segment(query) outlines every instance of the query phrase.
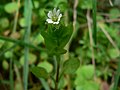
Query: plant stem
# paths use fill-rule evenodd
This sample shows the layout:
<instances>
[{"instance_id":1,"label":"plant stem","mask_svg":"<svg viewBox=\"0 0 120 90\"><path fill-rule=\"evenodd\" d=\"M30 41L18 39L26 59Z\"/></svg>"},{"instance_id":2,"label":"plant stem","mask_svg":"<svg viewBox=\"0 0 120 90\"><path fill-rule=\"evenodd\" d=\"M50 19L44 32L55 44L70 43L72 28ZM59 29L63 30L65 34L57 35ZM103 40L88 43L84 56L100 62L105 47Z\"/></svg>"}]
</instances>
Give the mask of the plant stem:
<instances>
[{"instance_id":1,"label":"plant stem","mask_svg":"<svg viewBox=\"0 0 120 90\"><path fill-rule=\"evenodd\" d=\"M93 37L95 45L97 44L97 25L96 18L97 6L97 0L92 0L93 8L92 12L93 10L92 15L93 13Z\"/></svg>"},{"instance_id":2,"label":"plant stem","mask_svg":"<svg viewBox=\"0 0 120 90\"><path fill-rule=\"evenodd\" d=\"M120 75L120 60L118 62L118 66L117 70L115 74L114 85L113 90L117 90L119 81ZM118 58L120 59L120 57Z\"/></svg>"},{"instance_id":3,"label":"plant stem","mask_svg":"<svg viewBox=\"0 0 120 90\"><path fill-rule=\"evenodd\" d=\"M92 0L92 8L93 22L93 33L94 34L90 33L94 36L92 37L93 39L92 43L95 43L91 46L94 47L92 50L92 55L93 59L92 57L92 63L94 66L94 80L96 80L96 73L95 68L96 68L94 56L94 51L96 50L97 40L97 23L96 19L97 9L97 0ZM94 46L95 44L95 47Z\"/></svg>"},{"instance_id":4,"label":"plant stem","mask_svg":"<svg viewBox=\"0 0 120 90\"><path fill-rule=\"evenodd\" d=\"M13 58L11 58L10 61L10 90L14 90L14 86L13 73L13 68L12 70L13 62ZM13 51L13 50L12 49L12 51Z\"/></svg>"},{"instance_id":5,"label":"plant stem","mask_svg":"<svg viewBox=\"0 0 120 90\"><path fill-rule=\"evenodd\" d=\"M42 82L41 83L43 86L45 90L50 90L50 88L46 80L42 78L38 79Z\"/></svg>"},{"instance_id":6,"label":"plant stem","mask_svg":"<svg viewBox=\"0 0 120 90\"><path fill-rule=\"evenodd\" d=\"M59 76L59 72L60 66L60 55L56 55L57 65L56 77L55 86L55 90L58 90Z\"/></svg>"}]
</instances>

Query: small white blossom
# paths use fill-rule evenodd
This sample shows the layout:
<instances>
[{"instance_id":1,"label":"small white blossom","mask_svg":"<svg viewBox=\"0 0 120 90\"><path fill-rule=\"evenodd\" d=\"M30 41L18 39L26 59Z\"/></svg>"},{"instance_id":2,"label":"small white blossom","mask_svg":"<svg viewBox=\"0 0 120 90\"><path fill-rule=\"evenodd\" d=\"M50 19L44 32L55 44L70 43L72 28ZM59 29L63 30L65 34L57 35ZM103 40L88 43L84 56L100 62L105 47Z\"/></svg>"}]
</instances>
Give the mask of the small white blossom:
<instances>
[{"instance_id":1,"label":"small white blossom","mask_svg":"<svg viewBox=\"0 0 120 90\"><path fill-rule=\"evenodd\" d=\"M48 23L55 24L59 24L60 18L62 17L62 13L61 15L59 8L57 11L56 8L54 8L53 11L49 11L47 15L48 17L48 19L46 20Z\"/></svg>"}]
</instances>

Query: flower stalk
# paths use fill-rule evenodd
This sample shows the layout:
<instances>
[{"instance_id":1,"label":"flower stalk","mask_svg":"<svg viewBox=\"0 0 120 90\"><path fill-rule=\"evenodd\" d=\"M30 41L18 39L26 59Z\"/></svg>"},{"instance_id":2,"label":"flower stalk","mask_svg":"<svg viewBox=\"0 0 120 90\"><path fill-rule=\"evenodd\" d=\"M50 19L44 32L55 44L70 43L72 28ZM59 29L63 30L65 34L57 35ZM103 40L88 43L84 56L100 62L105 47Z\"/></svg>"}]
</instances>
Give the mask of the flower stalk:
<instances>
[{"instance_id":1,"label":"flower stalk","mask_svg":"<svg viewBox=\"0 0 120 90\"><path fill-rule=\"evenodd\" d=\"M55 86L55 90L58 90L59 76L59 72L60 66L60 55L56 55L57 65L56 77Z\"/></svg>"}]
</instances>

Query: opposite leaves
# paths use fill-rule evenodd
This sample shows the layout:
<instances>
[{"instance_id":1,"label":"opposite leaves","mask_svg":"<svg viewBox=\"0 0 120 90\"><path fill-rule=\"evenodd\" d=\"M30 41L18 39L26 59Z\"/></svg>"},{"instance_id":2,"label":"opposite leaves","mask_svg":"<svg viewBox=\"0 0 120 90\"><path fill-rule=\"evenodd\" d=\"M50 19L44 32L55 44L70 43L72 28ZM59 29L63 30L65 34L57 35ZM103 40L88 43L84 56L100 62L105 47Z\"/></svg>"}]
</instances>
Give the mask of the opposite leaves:
<instances>
[{"instance_id":1,"label":"opposite leaves","mask_svg":"<svg viewBox=\"0 0 120 90\"><path fill-rule=\"evenodd\" d=\"M55 26L51 26L50 29L49 27L47 31L41 31L41 35L42 35L45 41L45 44L49 54L54 55L58 55L66 53L66 50L64 50L65 45L68 43L72 34L72 31L71 26L64 26L62 25L58 28L53 27Z\"/></svg>"}]
</instances>

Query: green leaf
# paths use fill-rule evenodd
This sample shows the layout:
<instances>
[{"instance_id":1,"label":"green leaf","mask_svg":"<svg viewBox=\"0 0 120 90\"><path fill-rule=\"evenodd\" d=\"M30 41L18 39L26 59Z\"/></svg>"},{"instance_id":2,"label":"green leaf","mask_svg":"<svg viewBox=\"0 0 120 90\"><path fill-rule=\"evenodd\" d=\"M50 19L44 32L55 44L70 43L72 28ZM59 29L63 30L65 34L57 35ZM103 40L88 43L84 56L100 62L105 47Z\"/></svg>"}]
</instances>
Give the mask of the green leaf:
<instances>
[{"instance_id":1,"label":"green leaf","mask_svg":"<svg viewBox=\"0 0 120 90\"><path fill-rule=\"evenodd\" d=\"M43 39L42 35L38 34L30 39L33 39L31 40L35 46L36 45L43 43L44 39Z\"/></svg>"},{"instance_id":2,"label":"green leaf","mask_svg":"<svg viewBox=\"0 0 120 90\"><path fill-rule=\"evenodd\" d=\"M29 64L31 64L35 63L37 58L36 55L35 55L31 53L29 53ZM20 59L20 64L23 65L24 65L24 55L22 55Z\"/></svg>"},{"instance_id":3,"label":"green leaf","mask_svg":"<svg viewBox=\"0 0 120 90\"><path fill-rule=\"evenodd\" d=\"M93 78L94 72L94 66L92 65L85 65L87 66L83 66L78 69L76 73L77 73L78 76L81 76L81 74L84 78L88 80Z\"/></svg>"},{"instance_id":4,"label":"green leaf","mask_svg":"<svg viewBox=\"0 0 120 90\"><path fill-rule=\"evenodd\" d=\"M36 9L39 8L39 4L41 4L37 1L32 2L34 3L34 6Z\"/></svg>"},{"instance_id":5,"label":"green leaf","mask_svg":"<svg viewBox=\"0 0 120 90\"><path fill-rule=\"evenodd\" d=\"M61 48L56 51L58 54L56 55L63 54L64 54L68 51L66 50Z\"/></svg>"},{"instance_id":6,"label":"green leaf","mask_svg":"<svg viewBox=\"0 0 120 90\"><path fill-rule=\"evenodd\" d=\"M4 45L5 41L4 40L0 40L0 48Z\"/></svg>"},{"instance_id":7,"label":"green leaf","mask_svg":"<svg viewBox=\"0 0 120 90\"><path fill-rule=\"evenodd\" d=\"M76 86L76 90L99 90L99 85L95 82L91 81L87 81L84 85L80 85Z\"/></svg>"},{"instance_id":8,"label":"green leaf","mask_svg":"<svg viewBox=\"0 0 120 90\"><path fill-rule=\"evenodd\" d=\"M41 34L43 37L44 38L46 47L49 51L50 52L53 50L57 47L57 43L53 36L50 34L44 31L41 31Z\"/></svg>"},{"instance_id":9,"label":"green leaf","mask_svg":"<svg viewBox=\"0 0 120 90\"><path fill-rule=\"evenodd\" d=\"M3 18L1 18L0 21L0 26L2 29L6 29L9 25L9 20L5 17Z\"/></svg>"},{"instance_id":10,"label":"green leaf","mask_svg":"<svg viewBox=\"0 0 120 90\"><path fill-rule=\"evenodd\" d=\"M47 72L44 68L40 67L34 67L30 68L30 71L38 78L47 78L48 77L48 73Z\"/></svg>"},{"instance_id":11,"label":"green leaf","mask_svg":"<svg viewBox=\"0 0 120 90\"><path fill-rule=\"evenodd\" d=\"M97 83L93 80L94 70L94 66L92 65L87 65L83 66L79 67L79 68L76 73L77 75L75 79L75 82L74 82L76 86L76 90L99 90L99 84Z\"/></svg>"},{"instance_id":12,"label":"green leaf","mask_svg":"<svg viewBox=\"0 0 120 90\"><path fill-rule=\"evenodd\" d=\"M66 50L63 49L58 47L57 41L56 37L57 38L55 34L55 32L51 32L53 33L49 32L41 31L41 35L44 37L45 43L47 49L49 54L51 55L56 54L54 55L58 54L62 54L66 53Z\"/></svg>"},{"instance_id":13,"label":"green leaf","mask_svg":"<svg viewBox=\"0 0 120 90\"><path fill-rule=\"evenodd\" d=\"M63 76L59 81L59 82L58 86L59 90L61 90L67 85L67 81Z\"/></svg>"},{"instance_id":14,"label":"green leaf","mask_svg":"<svg viewBox=\"0 0 120 90\"><path fill-rule=\"evenodd\" d=\"M25 27L26 26L25 23L25 18L20 18L19 20L19 24L21 27Z\"/></svg>"},{"instance_id":15,"label":"green leaf","mask_svg":"<svg viewBox=\"0 0 120 90\"><path fill-rule=\"evenodd\" d=\"M41 52L40 54L40 58L44 60L47 60L48 59L48 55L47 52Z\"/></svg>"},{"instance_id":16,"label":"green leaf","mask_svg":"<svg viewBox=\"0 0 120 90\"><path fill-rule=\"evenodd\" d=\"M63 67L64 73L69 74L73 74L78 68L80 64L80 61L79 60L75 58L71 58L71 59L66 60L63 65Z\"/></svg>"},{"instance_id":17,"label":"green leaf","mask_svg":"<svg viewBox=\"0 0 120 90\"><path fill-rule=\"evenodd\" d=\"M48 73L52 72L53 68L52 64L48 63L50 62L45 61L41 62L36 66L44 68Z\"/></svg>"},{"instance_id":18,"label":"green leaf","mask_svg":"<svg viewBox=\"0 0 120 90\"><path fill-rule=\"evenodd\" d=\"M50 54L57 55L64 54L68 51L64 50L66 49L58 48L57 47L53 49L50 53Z\"/></svg>"},{"instance_id":19,"label":"green leaf","mask_svg":"<svg viewBox=\"0 0 120 90\"><path fill-rule=\"evenodd\" d=\"M110 18L114 18L112 19L117 18L120 16L120 12L119 9L115 8L114 8L110 10Z\"/></svg>"},{"instance_id":20,"label":"green leaf","mask_svg":"<svg viewBox=\"0 0 120 90\"><path fill-rule=\"evenodd\" d=\"M18 6L16 2L13 2L6 4L4 8L6 12L12 14L10 13L14 13L18 8Z\"/></svg>"},{"instance_id":21,"label":"green leaf","mask_svg":"<svg viewBox=\"0 0 120 90\"><path fill-rule=\"evenodd\" d=\"M76 77L74 82L76 86L80 86L79 85L83 86L87 81L82 75L78 76L77 74L77 77Z\"/></svg>"},{"instance_id":22,"label":"green leaf","mask_svg":"<svg viewBox=\"0 0 120 90\"><path fill-rule=\"evenodd\" d=\"M45 41L46 47L48 50L49 54L54 54L59 55L57 54L62 54L66 53L66 50L63 49L65 46L69 41L72 34L72 30L71 27L72 25L67 26L67 27L62 25L59 27L49 26L47 31L41 31L41 35L42 35Z\"/></svg>"},{"instance_id":23,"label":"green leaf","mask_svg":"<svg viewBox=\"0 0 120 90\"><path fill-rule=\"evenodd\" d=\"M59 34L59 38L60 48L64 48L65 46L69 41L73 31L72 29L72 25L70 23L70 25L66 27L64 26L61 27L58 33Z\"/></svg>"},{"instance_id":24,"label":"green leaf","mask_svg":"<svg viewBox=\"0 0 120 90\"><path fill-rule=\"evenodd\" d=\"M92 9L92 0L80 0L79 5L82 9Z\"/></svg>"},{"instance_id":25,"label":"green leaf","mask_svg":"<svg viewBox=\"0 0 120 90\"><path fill-rule=\"evenodd\" d=\"M4 52L6 53L4 54L6 58L11 58L13 54L11 51L6 51L8 52Z\"/></svg>"},{"instance_id":26,"label":"green leaf","mask_svg":"<svg viewBox=\"0 0 120 90\"><path fill-rule=\"evenodd\" d=\"M114 59L118 57L119 57L119 53L116 49L112 48L108 50L108 53L111 58Z\"/></svg>"},{"instance_id":27,"label":"green leaf","mask_svg":"<svg viewBox=\"0 0 120 90\"><path fill-rule=\"evenodd\" d=\"M82 86L78 86L77 85L76 90L84 90Z\"/></svg>"},{"instance_id":28,"label":"green leaf","mask_svg":"<svg viewBox=\"0 0 120 90\"><path fill-rule=\"evenodd\" d=\"M8 70L9 66L8 62L5 60L3 60L2 65L4 70Z\"/></svg>"}]
</instances>

